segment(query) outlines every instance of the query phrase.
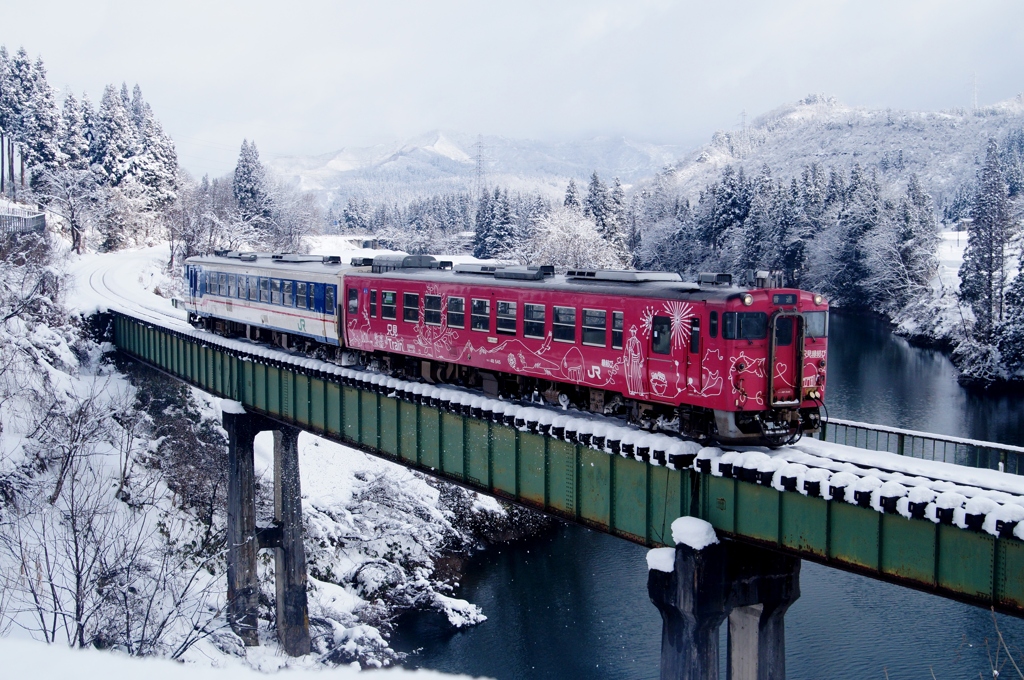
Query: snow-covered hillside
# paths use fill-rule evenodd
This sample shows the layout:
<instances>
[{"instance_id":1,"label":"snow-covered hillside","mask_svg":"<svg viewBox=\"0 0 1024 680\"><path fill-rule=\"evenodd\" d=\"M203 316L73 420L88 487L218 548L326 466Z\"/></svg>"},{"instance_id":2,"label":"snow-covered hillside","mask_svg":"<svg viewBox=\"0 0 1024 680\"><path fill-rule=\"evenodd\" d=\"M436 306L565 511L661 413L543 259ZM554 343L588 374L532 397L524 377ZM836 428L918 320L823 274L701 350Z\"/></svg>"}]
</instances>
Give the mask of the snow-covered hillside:
<instances>
[{"instance_id":1,"label":"snow-covered hillside","mask_svg":"<svg viewBox=\"0 0 1024 680\"><path fill-rule=\"evenodd\" d=\"M775 177L798 177L806 166L816 162L825 167L848 168L855 163L867 168L878 168L883 183L887 172L903 177L915 172L940 209L960 185L973 180L984 158L986 142L990 136L1002 141L1008 131L1024 126L1024 94L1014 99L974 111L921 112L871 109L847 106L829 97L811 96L795 104L783 106L755 120L743 130L717 132L708 144L688 154L673 170L670 176L681 193L694 201L705 186L716 180L727 165L755 174L766 164Z\"/></svg>"},{"instance_id":2,"label":"snow-covered hillside","mask_svg":"<svg viewBox=\"0 0 1024 680\"><path fill-rule=\"evenodd\" d=\"M409 198L428 194L471 189L475 186L478 154L483 159L482 166L488 184L524 190L539 190L552 196L561 196L569 178L584 179L595 171L607 179L617 176L627 183L649 176L676 162L687 149L679 146L650 144L616 137L602 137L576 142L551 143L494 136L475 136L451 132L432 132L410 140L361 148L348 148L314 157L282 157L270 162L273 171L304 189L317 193L325 203L344 202L349 196Z\"/></svg>"}]
</instances>

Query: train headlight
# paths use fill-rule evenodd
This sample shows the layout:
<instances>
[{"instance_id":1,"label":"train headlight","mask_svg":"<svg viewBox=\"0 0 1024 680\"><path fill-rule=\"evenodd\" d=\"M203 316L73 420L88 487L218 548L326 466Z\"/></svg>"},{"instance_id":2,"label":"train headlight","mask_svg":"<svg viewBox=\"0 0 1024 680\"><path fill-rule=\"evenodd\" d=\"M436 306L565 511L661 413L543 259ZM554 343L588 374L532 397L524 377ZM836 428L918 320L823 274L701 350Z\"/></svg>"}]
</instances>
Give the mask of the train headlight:
<instances>
[{"instance_id":1,"label":"train headlight","mask_svg":"<svg viewBox=\"0 0 1024 680\"><path fill-rule=\"evenodd\" d=\"M820 305L822 304L824 300L822 295L820 294L816 294L813 299L815 305Z\"/></svg>"},{"instance_id":2,"label":"train headlight","mask_svg":"<svg viewBox=\"0 0 1024 680\"><path fill-rule=\"evenodd\" d=\"M742 303L746 306L751 306L753 303L753 297L749 293L742 295Z\"/></svg>"}]
</instances>

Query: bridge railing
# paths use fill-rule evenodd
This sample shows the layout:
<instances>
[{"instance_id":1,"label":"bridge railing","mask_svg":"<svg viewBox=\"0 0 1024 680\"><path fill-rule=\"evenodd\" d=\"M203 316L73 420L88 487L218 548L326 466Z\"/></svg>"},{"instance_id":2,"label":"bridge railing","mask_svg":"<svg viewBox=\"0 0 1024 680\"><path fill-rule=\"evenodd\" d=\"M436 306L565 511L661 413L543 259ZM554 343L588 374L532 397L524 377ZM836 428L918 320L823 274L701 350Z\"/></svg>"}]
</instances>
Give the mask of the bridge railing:
<instances>
[{"instance_id":1,"label":"bridge railing","mask_svg":"<svg viewBox=\"0 0 1024 680\"><path fill-rule=\"evenodd\" d=\"M821 440L869 450L882 451L918 458L980 468L998 469L1013 474L1024 474L1024 447L996 443L916 431L893 427L832 418L823 419L819 436Z\"/></svg>"}]
</instances>

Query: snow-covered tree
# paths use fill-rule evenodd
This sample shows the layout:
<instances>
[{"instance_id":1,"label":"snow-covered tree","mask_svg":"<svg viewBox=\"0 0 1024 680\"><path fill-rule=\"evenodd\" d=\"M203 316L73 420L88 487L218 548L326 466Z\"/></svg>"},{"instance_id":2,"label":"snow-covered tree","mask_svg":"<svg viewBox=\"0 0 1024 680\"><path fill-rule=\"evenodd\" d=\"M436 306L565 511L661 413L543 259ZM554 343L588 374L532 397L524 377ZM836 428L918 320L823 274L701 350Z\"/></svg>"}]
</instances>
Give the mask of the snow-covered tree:
<instances>
[{"instance_id":1,"label":"snow-covered tree","mask_svg":"<svg viewBox=\"0 0 1024 680\"><path fill-rule=\"evenodd\" d=\"M119 187L133 179L136 169L138 142L135 127L129 110L124 104L122 94L112 85L106 85L96 118L92 151L93 161L105 185L111 187Z\"/></svg>"},{"instance_id":2,"label":"snow-covered tree","mask_svg":"<svg viewBox=\"0 0 1024 680\"><path fill-rule=\"evenodd\" d=\"M31 96L25 106L23 129L25 141L25 158L32 170L32 185L35 189L38 184L35 176L47 172L57 172L63 165L64 161L60 146L61 115L56 103L53 91L46 79L46 69L41 59L37 59L32 69L32 83Z\"/></svg>"},{"instance_id":3,"label":"snow-covered tree","mask_svg":"<svg viewBox=\"0 0 1024 680\"><path fill-rule=\"evenodd\" d=\"M582 205L579 190L574 179L570 178L569 182L566 189L563 205L566 209L581 211L582 209Z\"/></svg>"},{"instance_id":4,"label":"snow-covered tree","mask_svg":"<svg viewBox=\"0 0 1024 680\"><path fill-rule=\"evenodd\" d=\"M63 159L65 168L73 170L85 170L89 168L89 143L82 104L70 92L64 100L61 117L62 118L59 139L59 146Z\"/></svg>"},{"instance_id":5,"label":"snow-covered tree","mask_svg":"<svg viewBox=\"0 0 1024 680\"><path fill-rule=\"evenodd\" d=\"M232 188L240 211L241 219L259 225L271 219L273 208L265 169L260 159L257 147L254 141L243 140L238 160L234 172Z\"/></svg>"},{"instance_id":6,"label":"snow-covered tree","mask_svg":"<svg viewBox=\"0 0 1024 680\"><path fill-rule=\"evenodd\" d=\"M550 264L559 269L615 267L619 266L619 257L599 234L593 222L578 211L562 207L539 220L532 261L537 264Z\"/></svg>"},{"instance_id":7,"label":"snow-covered tree","mask_svg":"<svg viewBox=\"0 0 1024 680\"><path fill-rule=\"evenodd\" d=\"M988 142L985 163L980 173L964 257L964 261L960 268L960 300L970 305L975 317L973 337L981 343L992 343L995 333L1004 316L1004 298L1009 268L1008 251L1012 240L1016 233L1016 224L1011 215L1007 188L1000 163L998 146L994 139Z\"/></svg>"},{"instance_id":8,"label":"snow-covered tree","mask_svg":"<svg viewBox=\"0 0 1024 680\"><path fill-rule=\"evenodd\" d=\"M131 112L138 142L138 154L136 158L136 175L139 182L145 187L150 197L154 208L164 207L172 203L175 197L178 164L176 152L173 142L164 132L159 122L155 117L150 106L142 98L141 88L136 84L132 101Z\"/></svg>"}]
</instances>

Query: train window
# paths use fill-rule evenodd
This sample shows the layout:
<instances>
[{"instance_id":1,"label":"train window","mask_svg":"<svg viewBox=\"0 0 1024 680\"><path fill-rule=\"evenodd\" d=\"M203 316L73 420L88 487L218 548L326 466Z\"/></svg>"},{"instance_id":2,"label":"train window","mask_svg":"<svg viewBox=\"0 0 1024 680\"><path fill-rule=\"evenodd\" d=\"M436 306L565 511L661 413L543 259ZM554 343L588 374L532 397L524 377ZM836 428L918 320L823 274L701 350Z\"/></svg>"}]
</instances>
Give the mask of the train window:
<instances>
[{"instance_id":1,"label":"train window","mask_svg":"<svg viewBox=\"0 0 1024 680\"><path fill-rule=\"evenodd\" d=\"M536 304L524 304L524 336L543 339L545 336L545 309L544 305Z\"/></svg>"},{"instance_id":2,"label":"train window","mask_svg":"<svg viewBox=\"0 0 1024 680\"><path fill-rule=\"evenodd\" d=\"M441 309L442 305L440 295L424 295L424 322L429 325L440 326L442 317Z\"/></svg>"},{"instance_id":3,"label":"train window","mask_svg":"<svg viewBox=\"0 0 1024 680\"><path fill-rule=\"evenodd\" d=\"M668 355L671 351L671 319L668 317L658 316L654 316L652 322L652 353Z\"/></svg>"},{"instance_id":4,"label":"train window","mask_svg":"<svg viewBox=\"0 0 1024 680\"><path fill-rule=\"evenodd\" d=\"M333 316L336 314L335 297L335 286L331 285L327 285L325 288L325 313Z\"/></svg>"},{"instance_id":5,"label":"train window","mask_svg":"<svg viewBox=\"0 0 1024 680\"><path fill-rule=\"evenodd\" d=\"M575 343L576 309L572 307L565 307L553 306L553 338L558 341Z\"/></svg>"},{"instance_id":6,"label":"train window","mask_svg":"<svg viewBox=\"0 0 1024 680\"><path fill-rule=\"evenodd\" d=\"M775 324L775 340L776 346L788 346L792 344L794 332L794 317L781 317L776 319Z\"/></svg>"},{"instance_id":7,"label":"train window","mask_svg":"<svg viewBox=\"0 0 1024 680\"><path fill-rule=\"evenodd\" d=\"M700 319L697 317L692 317L690 323L690 351L693 355L699 353L700 345Z\"/></svg>"},{"instance_id":8,"label":"train window","mask_svg":"<svg viewBox=\"0 0 1024 680\"><path fill-rule=\"evenodd\" d=\"M260 302L269 302L269 279L260 277L259 281L260 297Z\"/></svg>"},{"instance_id":9,"label":"train window","mask_svg":"<svg viewBox=\"0 0 1024 680\"><path fill-rule=\"evenodd\" d=\"M248 299L254 301L258 300L258 281L257 277L253 277L249 276L251 277L247 277L248 283L247 290L248 288Z\"/></svg>"},{"instance_id":10,"label":"train window","mask_svg":"<svg viewBox=\"0 0 1024 680\"><path fill-rule=\"evenodd\" d=\"M412 323L418 323L419 319L419 295L415 293L403 293L403 317L404 321Z\"/></svg>"},{"instance_id":11,"label":"train window","mask_svg":"<svg viewBox=\"0 0 1024 680\"><path fill-rule=\"evenodd\" d=\"M622 312L612 312L612 349L623 349L624 312Z\"/></svg>"},{"instance_id":12,"label":"train window","mask_svg":"<svg viewBox=\"0 0 1024 680\"><path fill-rule=\"evenodd\" d=\"M227 297L235 297L236 283L236 278L235 274L228 274L228 284Z\"/></svg>"},{"instance_id":13,"label":"train window","mask_svg":"<svg viewBox=\"0 0 1024 680\"><path fill-rule=\"evenodd\" d=\"M717 338L719 317L717 311L711 311L709 317L709 337L713 338Z\"/></svg>"},{"instance_id":14,"label":"train window","mask_svg":"<svg viewBox=\"0 0 1024 680\"><path fill-rule=\"evenodd\" d=\"M358 312L358 288L349 288L348 291L347 314L352 315L356 315Z\"/></svg>"},{"instance_id":15,"label":"train window","mask_svg":"<svg viewBox=\"0 0 1024 680\"><path fill-rule=\"evenodd\" d=\"M727 312L722 315L722 337L726 339L744 339L748 340L763 339L767 336L767 314L763 312Z\"/></svg>"},{"instance_id":16,"label":"train window","mask_svg":"<svg viewBox=\"0 0 1024 680\"><path fill-rule=\"evenodd\" d=\"M810 338L824 338L828 336L828 312L820 311L822 312L810 312L804 313L805 331L805 335Z\"/></svg>"},{"instance_id":17,"label":"train window","mask_svg":"<svg viewBox=\"0 0 1024 680\"><path fill-rule=\"evenodd\" d=\"M307 284L303 282L296 282L296 303L299 308L303 309L307 309Z\"/></svg>"},{"instance_id":18,"label":"train window","mask_svg":"<svg viewBox=\"0 0 1024 680\"><path fill-rule=\"evenodd\" d=\"M283 305L287 307L293 307L293 281L284 281L282 285L282 293Z\"/></svg>"},{"instance_id":19,"label":"train window","mask_svg":"<svg viewBox=\"0 0 1024 680\"><path fill-rule=\"evenodd\" d=\"M490 301L485 299L472 299L471 316L471 328L474 330L489 332L490 328Z\"/></svg>"},{"instance_id":20,"label":"train window","mask_svg":"<svg viewBox=\"0 0 1024 680\"><path fill-rule=\"evenodd\" d=\"M271 279L271 300L272 304L280 305L282 301L281 294L281 281L278 279Z\"/></svg>"},{"instance_id":21,"label":"train window","mask_svg":"<svg viewBox=\"0 0 1024 680\"><path fill-rule=\"evenodd\" d=\"M606 343L607 312L603 310L596 310L584 309L582 323L582 341L584 345L588 345L604 347Z\"/></svg>"},{"instance_id":22,"label":"train window","mask_svg":"<svg viewBox=\"0 0 1024 680\"><path fill-rule=\"evenodd\" d=\"M448 297L448 310L447 314L448 320L448 326L454 328L465 328L465 299L457 297Z\"/></svg>"},{"instance_id":23,"label":"train window","mask_svg":"<svg viewBox=\"0 0 1024 680\"><path fill-rule=\"evenodd\" d=\"M381 317L384 319L391 319L393 320L397 318L397 293L393 291L382 291L381 310Z\"/></svg>"},{"instance_id":24,"label":"train window","mask_svg":"<svg viewBox=\"0 0 1024 680\"><path fill-rule=\"evenodd\" d=\"M222 296L227 296L227 274L223 273L218 274L219 284L219 294Z\"/></svg>"},{"instance_id":25,"label":"train window","mask_svg":"<svg viewBox=\"0 0 1024 680\"><path fill-rule=\"evenodd\" d=\"M496 312L496 331L499 333L515 335L517 331L517 302L498 301Z\"/></svg>"},{"instance_id":26,"label":"train window","mask_svg":"<svg viewBox=\"0 0 1024 680\"><path fill-rule=\"evenodd\" d=\"M376 318L377 312L377 290L371 290L369 294L369 316L372 318Z\"/></svg>"},{"instance_id":27,"label":"train window","mask_svg":"<svg viewBox=\"0 0 1024 680\"><path fill-rule=\"evenodd\" d=\"M236 288L237 298L242 299L246 299L248 295L247 284L247 277L243 275L238 275Z\"/></svg>"}]
</instances>

